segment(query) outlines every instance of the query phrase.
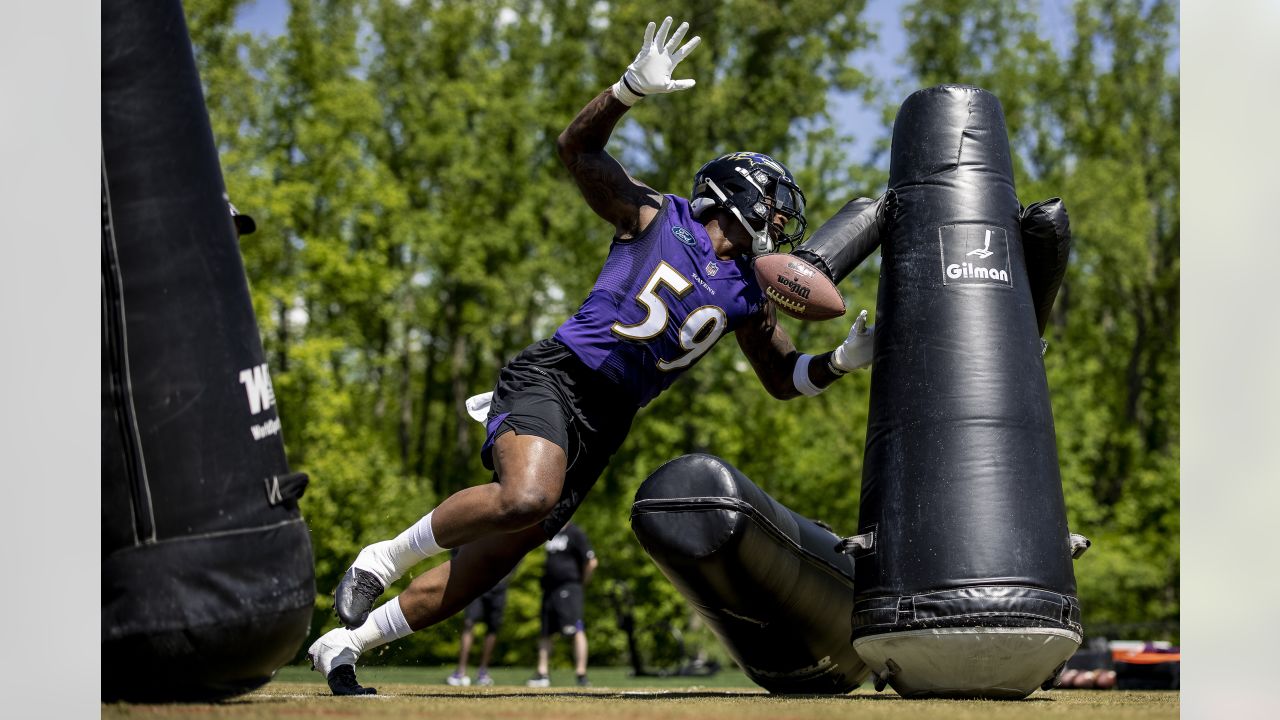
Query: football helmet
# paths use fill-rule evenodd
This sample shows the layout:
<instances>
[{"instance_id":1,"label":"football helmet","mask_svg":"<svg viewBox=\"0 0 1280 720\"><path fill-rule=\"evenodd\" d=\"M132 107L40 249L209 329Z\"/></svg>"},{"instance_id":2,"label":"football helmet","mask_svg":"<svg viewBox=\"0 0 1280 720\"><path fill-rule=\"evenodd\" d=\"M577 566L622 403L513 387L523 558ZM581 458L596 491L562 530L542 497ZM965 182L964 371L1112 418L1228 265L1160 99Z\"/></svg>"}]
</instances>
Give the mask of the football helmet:
<instances>
[{"instance_id":1,"label":"football helmet","mask_svg":"<svg viewBox=\"0 0 1280 720\"><path fill-rule=\"evenodd\" d=\"M741 222L753 239L751 252L752 256L774 252L779 244L797 244L803 237L806 229L805 198L788 169L768 155L752 152L736 152L721 156L703 165L695 175L691 205L693 217L698 218L711 208L724 208ZM781 214L786 220L776 240L771 227L775 214Z\"/></svg>"}]
</instances>

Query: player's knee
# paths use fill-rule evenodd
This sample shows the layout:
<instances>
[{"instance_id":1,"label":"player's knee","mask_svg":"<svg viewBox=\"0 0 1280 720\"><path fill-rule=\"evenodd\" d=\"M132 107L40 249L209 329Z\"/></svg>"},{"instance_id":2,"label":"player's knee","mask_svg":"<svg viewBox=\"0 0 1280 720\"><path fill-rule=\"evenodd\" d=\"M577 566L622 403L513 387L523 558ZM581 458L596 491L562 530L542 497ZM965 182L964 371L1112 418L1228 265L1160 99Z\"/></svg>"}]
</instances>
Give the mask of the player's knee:
<instances>
[{"instance_id":1,"label":"player's knee","mask_svg":"<svg viewBox=\"0 0 1280 720\"><path fill-rule=\"evenodd\" d=\"M499 523L509 532L532 526L541 520L554 508L557 498L541 488L530 487L518 489L503 488L499 510Z\"/></svg>"}]
</instances>

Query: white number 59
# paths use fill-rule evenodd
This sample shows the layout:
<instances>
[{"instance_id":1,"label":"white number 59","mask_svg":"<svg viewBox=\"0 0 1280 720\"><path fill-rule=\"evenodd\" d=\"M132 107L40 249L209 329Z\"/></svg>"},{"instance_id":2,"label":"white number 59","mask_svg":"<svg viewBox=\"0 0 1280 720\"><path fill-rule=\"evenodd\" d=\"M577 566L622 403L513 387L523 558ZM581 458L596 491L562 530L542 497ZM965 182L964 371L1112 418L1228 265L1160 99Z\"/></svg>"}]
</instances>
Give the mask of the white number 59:
<instances>
[{"instance_id":1,"label":"white number 59","mask_svg":"<svg viewBox=\"0 0 1280 720\"><path fill-rule=\"evenodd\" d=\"M617 336L636 341L647 341L663 333L671 320L670 311L663 299L657 293L659 286L665 286L678 298L684 297L693 287L691 282L663 260L651 275L636 299L648 311L645 319L639 323L631 325L616 323L610 328ZM673 359L661 359L657 364L659 369L665 371L680 369L690 365L714 345L727 327L727 318L722 308L712 305L698 307L686 317L679 331L679 342L685 352Z\"/></svg>"}]
</instances>

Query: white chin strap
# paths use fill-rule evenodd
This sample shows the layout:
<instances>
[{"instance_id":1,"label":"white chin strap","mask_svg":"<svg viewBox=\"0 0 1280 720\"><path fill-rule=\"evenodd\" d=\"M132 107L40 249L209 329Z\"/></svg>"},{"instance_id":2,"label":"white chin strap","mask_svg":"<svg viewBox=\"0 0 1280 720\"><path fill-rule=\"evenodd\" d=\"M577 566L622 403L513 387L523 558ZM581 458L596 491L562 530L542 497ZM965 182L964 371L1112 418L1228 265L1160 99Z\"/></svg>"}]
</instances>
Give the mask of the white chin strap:
<instances>
[{"instance_id":1,"label":"white chin strap","mask_svg":"<svg viewBox=\"0 0 1280 720\"><path fill-rule=\"evenodd\" d=\"M745 220L736 207L730 205L728 208L739 220L752 238L751 255L755 256L773 253L776 247L770 236L768 224L759 231L754 230L749 223Z\"/></svg>"},{"instance_id":2,"label":"white chin strap","mask_svg":"<svg viewBox=\"0 0 1280 720\"><path fill-rule=\"evenodd\" d=\"M706 183L720 200L721 206L726 209L737 219L752 238L750 253L752 257L775 252L776 246L770 235L768 225L757 232L744 218L737 207L728 202L728 198L714 181L707 180ZM691 207L692 212L695 218L700 216L710 205L709 201L700 198L695 200Z\"/></svg>"}]
</instances>

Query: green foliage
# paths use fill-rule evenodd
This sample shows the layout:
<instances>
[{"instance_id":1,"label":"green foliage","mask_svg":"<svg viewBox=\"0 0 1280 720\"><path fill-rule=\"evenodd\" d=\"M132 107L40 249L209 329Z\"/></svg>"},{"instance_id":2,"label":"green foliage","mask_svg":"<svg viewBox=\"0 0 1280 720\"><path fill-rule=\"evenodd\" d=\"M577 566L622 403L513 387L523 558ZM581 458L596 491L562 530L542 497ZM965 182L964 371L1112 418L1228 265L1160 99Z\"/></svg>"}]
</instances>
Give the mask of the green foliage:
<instances>
[{"instance_id":1,"label":"green foliage","mask_svg":"<svg viewBox=\"0 0 1280 720\"><path fill-rule=\"evenodd\" d=\"M792 167L810 198L810 227L817 227L851 197L881 193L887 168L854 162L832 122L828 101L837 89L877 101L874 82L849 60L875 40L862 18L865 2L746 0L647 3L586 0L336 0L291 2L287 31L279 37L253 36L235 28L237 0L186 0L186 8L230 197L259 224L240 244L280 406L290 464L312 477L301 507L313 531L318 591L314 631L333 626L330 591L361 546L397 533L450 493L490 479L476 460L483 431L464 414L464 398L492 388L498 368L525 345L552 332L590 288L608 247L612 228L592 214L555 156L555 138L583 104L614 81L633 56L643 24L666 14L689 19L704 43L679 69L697 88L640 104L626 116L609 147L633 173L659 190L686 195L695 168L720 153L749 148L771 153ZM1090 621L1116 624L1177 619L1178 449L1177 77L1165 73L1172 14L1166 3L1079 1L1074 46L1062 54L1040 37L1034 3L1011 0L920 0L906 11L910 67L921 85L950 80L982 84L1003 99L1018 160L1018 180L1027 200L1060 193L1073 213L1077 251L1050 332L1049 371L1071 527L1092 536L1097 546L1076 566ZM856 529L869 382L857 373L817 398L781 403L766 396L731 339L638 416L633 432L577 517L596 547L602 565L587 593L593 662L625 663L626 644L608 598L621 587L633 593L642 649L652 665L676 662L671 626L724 662L723 651L636 543L626 523L635 489L659 465L685 452L708 451L729 459L784 504L850 534ZM537 629L539 550L526 559L513 582L498 662L532 664ZM375 663L438 663L453 660L460 623L452 621L376 652ZM815 353L834 346L848 330L845 323L804 324L783 319L798 347ZM872 260L842 284L849 306L874 310L878 262Z\"/></svg>"}]
</instances>

